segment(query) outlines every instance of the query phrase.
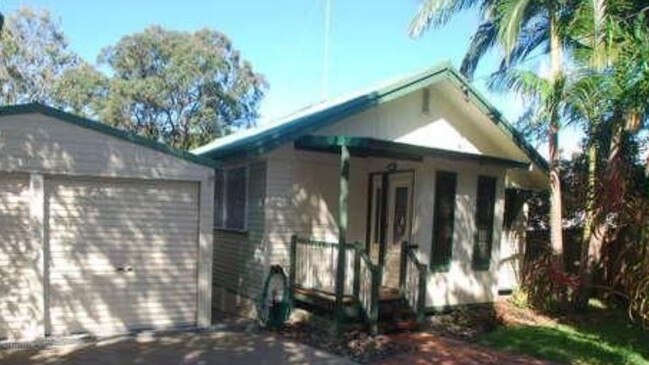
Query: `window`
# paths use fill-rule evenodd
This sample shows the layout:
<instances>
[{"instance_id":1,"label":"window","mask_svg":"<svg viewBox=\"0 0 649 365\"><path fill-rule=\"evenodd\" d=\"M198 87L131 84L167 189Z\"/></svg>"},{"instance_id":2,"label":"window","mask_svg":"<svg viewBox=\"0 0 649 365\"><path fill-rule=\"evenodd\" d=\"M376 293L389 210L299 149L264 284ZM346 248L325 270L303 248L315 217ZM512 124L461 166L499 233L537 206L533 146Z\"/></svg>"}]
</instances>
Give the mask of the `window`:
<instances>
[{"instance_id":1,"label":"window","mask_svg":"<svg viewBox=\"0 0 649 365\"><path fill-rule=\"evenodd\" d=\"M247 178L247 167L241 167L229 168L217 171L215 179L215 188L214 207L215 211L214 218L214 227L237 230L246 230L246 224Z\"/></svg>"},{"instance_id":2,"label":"window","mask_svg":"<svg viewBox=\"0 0 649 365\"><path fill-rule=\"evenodd\" d=\"M439 171L436 175L435 198L433 234L430 263L431 269L438 271L448 271L452 255L455 203L457 175L455 173Z\"/></svg>"},{"instance_id":3,"label":"window","mask_svg":"<svg viewBox=\"0 0 649 365\"><path fill-rule=\"evenodd\" d=\"M476 227L475 240L473 254L473 266L475 270L488 270L490 265L492 248L494 219L496 184L496 177L479 176L477 190L476 219Z\"/></svg>"}]
</instances>

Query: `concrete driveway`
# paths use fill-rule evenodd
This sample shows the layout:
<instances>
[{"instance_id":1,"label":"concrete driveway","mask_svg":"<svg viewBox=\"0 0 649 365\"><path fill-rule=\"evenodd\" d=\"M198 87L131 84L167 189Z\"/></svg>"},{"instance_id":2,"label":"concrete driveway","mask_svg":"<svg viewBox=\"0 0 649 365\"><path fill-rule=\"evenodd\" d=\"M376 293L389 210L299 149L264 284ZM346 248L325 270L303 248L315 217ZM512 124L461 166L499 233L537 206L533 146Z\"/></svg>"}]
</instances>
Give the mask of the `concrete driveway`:
<instances>
[{"instance_id":1,"label":"concrete driveway","mask_svg":"<svg viewBox=\"0 0 649 365\"><path fill-rule=\"evenodd\" d=\"M6 365L51 364L98 365L153 364L160 365L193 364L340 364L354 364L350 361L282 338L269 333L224 330L208 332L183 332L167 334L143 333L133 336L122 336L91 343L52 346L39 349L14 350L8 349L0 350L0 364Z\"/></svg>"}]
</instances>

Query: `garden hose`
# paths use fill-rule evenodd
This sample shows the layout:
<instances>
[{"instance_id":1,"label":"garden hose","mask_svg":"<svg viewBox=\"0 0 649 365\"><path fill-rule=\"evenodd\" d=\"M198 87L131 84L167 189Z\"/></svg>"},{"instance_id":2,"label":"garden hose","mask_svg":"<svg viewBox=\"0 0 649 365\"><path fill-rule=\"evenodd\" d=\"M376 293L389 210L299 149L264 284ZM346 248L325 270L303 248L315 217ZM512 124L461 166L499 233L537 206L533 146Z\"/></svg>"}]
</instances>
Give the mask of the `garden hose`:
<instances>
[{"instance_id":1,"label":"garden hose","mask_svg":"<svg viewBox=\"0 0 649 365\"><path fill-rule=\"evenodd\" d=\"M265 327L276 328L282 326L290 316L291 310L288 282L286 275L281 266L277 265L271 266L269 274L266 278L262 292L257 304L257 316L261 325Z\"/></svg>"}]
</instances>

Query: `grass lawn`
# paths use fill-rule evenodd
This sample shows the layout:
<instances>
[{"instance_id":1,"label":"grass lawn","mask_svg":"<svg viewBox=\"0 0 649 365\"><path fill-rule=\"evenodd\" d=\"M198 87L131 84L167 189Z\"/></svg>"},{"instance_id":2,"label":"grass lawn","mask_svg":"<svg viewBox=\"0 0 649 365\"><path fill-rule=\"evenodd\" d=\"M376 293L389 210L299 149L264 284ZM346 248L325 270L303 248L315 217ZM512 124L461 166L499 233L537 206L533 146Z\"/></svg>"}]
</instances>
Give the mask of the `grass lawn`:
<instances>
[{"instance_id":1,"label":"grass lawn","mask_svg":"<svg viewBox=\"0 0 649 365\"><path fill-rule=\"evenodd\" d=\"M649 365L649 332L629 323L624 312L608 310L592 306L588 314L574 317L554 323L549 323L534 325L512 325L504 326L484 335L478 339L479 343L493 348L530 355L537 358L551 360L571 364L616 364Z\"/></svg>"}]
</instances>

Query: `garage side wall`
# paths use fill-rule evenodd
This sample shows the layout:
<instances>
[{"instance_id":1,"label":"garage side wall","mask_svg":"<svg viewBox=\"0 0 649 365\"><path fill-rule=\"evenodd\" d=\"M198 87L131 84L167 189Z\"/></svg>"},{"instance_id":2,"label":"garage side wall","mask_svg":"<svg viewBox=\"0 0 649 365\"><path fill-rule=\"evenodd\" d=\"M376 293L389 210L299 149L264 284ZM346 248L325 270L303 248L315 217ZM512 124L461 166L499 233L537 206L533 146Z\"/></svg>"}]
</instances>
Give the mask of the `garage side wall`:
<instances>
[{"instance_id":1,"label":"garage side wall","mask_svg":"<svg viewBox=\"0 0 649 365\"><path fill-rule=\"evenodd\" d=\"M0 339L21 340L37 338L51 332L50 293L50 234L48 225L47 188L49 182L58 179L103 181L109 184L119 181L135 185L158 184L169 187L176 183L193 185L198 188L189 191L196 196L198 203L193 205L197 211L192 235L195 242L194 251L198 256L188 279L195 285L196 300L190 303L194 314L193 325L208 326L211 320L211 290L213 199L214 173L212 168L194 163L159 151L51 117L34 113L0 116L0 199L6 209L0 208L0 222L12 222L15 233L10 240L4 233L0 238L0 263L14 259L18 253L22 258L6 277L12 292L3 290L0 296ZM166 212L162 206L151 205L145 209L152 210L172 226L186 218L181 211ZM77 219L88 213L82 209L78 211L68 211ZM112 227L119 236L129 228ZM81 266L87 268L96 267L96 262L88 262ZM107 308L109 312L119 313L120 308ZM131 219L130 224L139 228L137 220ZM27 303L29 298L29 305L16 306L14 302ZM126 318L124 328L132 328ZM109 208L104 205L100 205L103 213ZM120 285L127 285L129 280L123 279ZM92 195L85 195L83 199L93 199ZM89 281L94 274L84 277ZM167 327L161 321L159 327ZM164 300L156 299L163 305ZM170 250L174 250L172 240ZM153 317L154 327L158 327Z\"/></svg>"}]
</instances>

